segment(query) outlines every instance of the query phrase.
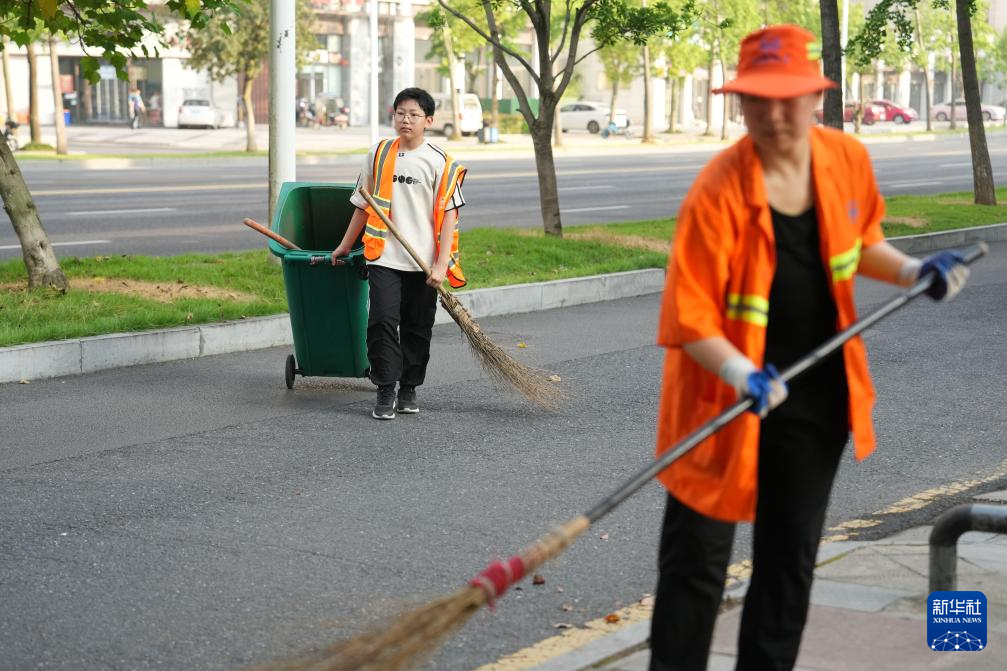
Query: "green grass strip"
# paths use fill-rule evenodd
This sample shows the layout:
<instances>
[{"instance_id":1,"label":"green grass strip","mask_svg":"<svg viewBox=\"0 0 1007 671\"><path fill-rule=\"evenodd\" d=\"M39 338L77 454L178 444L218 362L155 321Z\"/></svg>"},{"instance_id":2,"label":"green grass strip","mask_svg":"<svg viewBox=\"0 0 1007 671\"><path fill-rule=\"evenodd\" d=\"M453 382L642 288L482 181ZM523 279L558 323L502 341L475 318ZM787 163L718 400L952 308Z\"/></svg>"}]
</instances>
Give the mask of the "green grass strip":
<instances>
[{"instance_id":1,"label":"green grass strip","mask_svg":"<svg viewBox=\"0 0 1007 671\"><path fill-rule=\"evenodd\" d=\"M27 291L23 261L0 262L0 346L223 321L285 312L287 307L281 267L263 250L217 254L190 254L168 257L127 256L63 257L60 264L72 284L66 295L52 290ZM569 278L666 266L668 247L674 231L674 218L600 225L568 226L562 239L544 235L540 229L462 229L462 264L472 289ZM888 221L882 225L888 237L1007 222L1007 205L974 206L970 192L926 196L898 196L887 199ZM186 286L220 289L222 295L177 298L169 302L108 291L90 291L79 288L83 280L101 288L114 286L117 280L142 281L156 286L176 288ZM1007 187L997 190L998 201L1007 202Z\"/></svg>"}]
</instances>

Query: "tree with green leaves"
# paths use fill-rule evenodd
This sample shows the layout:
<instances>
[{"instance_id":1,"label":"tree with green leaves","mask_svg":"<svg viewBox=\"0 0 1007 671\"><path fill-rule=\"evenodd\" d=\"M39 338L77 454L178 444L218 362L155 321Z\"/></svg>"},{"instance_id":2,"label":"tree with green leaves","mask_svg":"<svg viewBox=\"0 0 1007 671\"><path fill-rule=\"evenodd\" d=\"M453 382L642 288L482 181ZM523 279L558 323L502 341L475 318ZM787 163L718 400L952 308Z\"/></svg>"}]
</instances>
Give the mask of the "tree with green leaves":
<instances>
[{"instance_id":1,"label":"tree with green leaves","mask_svg":"<svg viewBox=\"0 0 1007 671\"><path fill-rule=\"evenodd\" d=\"M461 112L459 92L462 82L455 81L459 62L459 56L467 61L466 56L486 43L463 22L455 17L444 13L436 7L418 15L417 19L426 23L433 30L429 55L441 60L437 71L443 76L447 76L450 82L451 118L457 120ZM451 122L451 139L461 139L460 123Z\"/></svg>"},{"instance_id":2,"label":"tree with green leaves","mask_svg":"<svg viewBox=\"0 0 1007 671\"><path fill-rule=\"evenodd\" d=\"M232 6L242 0L165 0L162 12L152 13L148 9L146 0L117 0L113 4L107 0L19 0L0 4L0 47L6 47L9 40L26 47L39 33L75 35L86 54L81 63L85 76L93 83L99 80L98 68L103 58L115 66L119 79L127 79L127 58L138 53L148 56L159 52L143 44L145 35L164 35L163 17L180 17L197 26L203 24L220 8ZM6 143L0 143L0 196L19 240L27 272L28 288L51 287L65 291L68 283L50 243L33 200L15 159Z\"/></svg>"},{"instance_id":3,"label":"tree with green leaves","mask_svg":"<svg viewBox=\"0 0 1007 671\"><path fill-rule=\"evenodd\" d=\"M269 14L270 0L247 0L243 5L230 5L205 22L191 24L185 36L190 57L187 67L206 70L214 81L221 82L235 75L240 79L246 132L246 152L258 151L255 133L255 118L252 100L252 86L268 59L270 51L270 23ZM295 28L296 32L295 58L298 69L306 63L308 52L318 47L311 29L314 17L309 0L296 0ZM288 103L294 106L295 100Z\"/></svg>"},{"instance_id":4,"label":"tree with green leaves","mask_svg":"<svg viewBox=\"0 0 1007 671\"><path fill-rule=\"evenodd\" d=\"M634 44L626 42L619 42L605 47L597 52L605 75L611 87L609 123L614 123L617 100L620 87L631 85L640 70L640 48Z\"/></svg>"},{"instance_id":5,"label":"tree with green leaves","mask_svg":"<svg viewBox=\"0 0 1007 671\"><path fill-rule=\"evenodd\" d=\"M690 23L693 8L691 0L681 8L673 8L662 0L646 8L630 6L625 0L568 0L563 4L544 0L437 0L443 11L460 19L492 46L495 60L518 99L520 111L531 132L539 180L539 193L545 234L561 237L562 231L554 158L551 139L557 106L572 79L575 66L589 54L607 45L625 39L641 45L658 32L673 36ZM509 46L501 39L498 16L501 9L524 13L531 27L534 50L532 58ZM534 97L522 85L516 74L518 68L524 69L530 77L539 101L538 112L533 111L530 101ZM595 48L582 53L580 49L584 29L590 29ZM485 29L473 18L480 14L486 17Z\"/></svg>"},{"instance_id":6,"label":"tree with green leaves","mask_svg":"<svg viewBox=\"0 0 1007 671\"><path fill-rule=\"evenodd\" d=\"M676 132L683 83L686 77L694 72L705 60L705 52L695 39L696 29L694 25L687 33L683 33L680 39L671 40L659 38L655 41L656 54L665 60L665 70L664 74L669 97L668 134Z\"/></svg>"},{"instance_id":7,"label":"tree with green leaves","mask_svg":"<svg viewBox=\"0 0 1007 671\"><path fill-rule=\"evenodd\" d=\"M996 198L992 170L983 121L971 19L976 9L976 0L955 0L955 13L960 60L972 158L974 199L977 204L996 205ZM860 63L868 62L881 52L889 26L893 27L900 49L909 50L913 39L913 21L910 15L921 0L881 0L867 15L864 26L856 36L850 40L853 56ZM932 0L932 6L951 12L950 0Z\"/></svg>"}]
</instances>

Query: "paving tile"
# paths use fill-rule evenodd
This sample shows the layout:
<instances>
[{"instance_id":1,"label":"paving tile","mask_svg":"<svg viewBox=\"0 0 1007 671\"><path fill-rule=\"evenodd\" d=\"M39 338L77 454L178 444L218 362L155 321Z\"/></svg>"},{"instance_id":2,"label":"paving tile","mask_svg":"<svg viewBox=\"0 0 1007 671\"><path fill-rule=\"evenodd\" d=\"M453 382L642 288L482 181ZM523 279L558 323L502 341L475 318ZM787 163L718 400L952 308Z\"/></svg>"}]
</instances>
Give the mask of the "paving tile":
<instances>
[{"instance_id":1,"label":"paving tile","mask_svg":"<svg viewBox=\"0 0 1007 671\"><path fill-rule=\"evenodd\" d=\"M816 579L813 584L811 599L812 604L859 611L878 612L897 600L911 595L911 592L902 591L875 586L860 585L821 579Z\"/></svg>"}]
</instances>

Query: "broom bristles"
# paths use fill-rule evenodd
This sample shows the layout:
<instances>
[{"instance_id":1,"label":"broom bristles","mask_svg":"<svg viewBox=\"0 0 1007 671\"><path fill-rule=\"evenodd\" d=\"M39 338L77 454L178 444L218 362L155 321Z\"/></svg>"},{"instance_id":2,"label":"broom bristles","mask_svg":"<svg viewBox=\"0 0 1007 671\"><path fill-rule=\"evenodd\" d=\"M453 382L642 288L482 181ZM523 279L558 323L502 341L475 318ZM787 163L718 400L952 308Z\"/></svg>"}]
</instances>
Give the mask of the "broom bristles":
<instances>
[{"instance_id":1,"label":"broom bristles","mask_svg":"<svg viewBox=\"0 0 1007 671\"><path fill-rule=\"evenodd\" d=\"M517 556L524 567L523 573L512 580L495 586L480 579L492 573L499 574L490 570L503 565L496 561L469 585L448 596L439 598L398 617L389 624L336 644L314 654L276 663L256 667L249 671L404 671L414 668L428 659L450 635L460 628L482 607L500 596L513 584L562 552L591 525L588 517L580 516L568 522L534 543Z\"/></svg>"},{"instance_id":2,"label":"broom bristles","mask_svg":"<svg viewBox=\"0 0 1007 671\"><path fill-rule=\"evenodd\" d=\"M530 402L548 411L558 410L567 398L562 388L549 380L546 372L525 365L515 360L487 336L455 296L440 288L439 292L441 303L460 328L470 348L482 367L498 385L513 388L525 397Z\"/></svg>"}]
</instances>

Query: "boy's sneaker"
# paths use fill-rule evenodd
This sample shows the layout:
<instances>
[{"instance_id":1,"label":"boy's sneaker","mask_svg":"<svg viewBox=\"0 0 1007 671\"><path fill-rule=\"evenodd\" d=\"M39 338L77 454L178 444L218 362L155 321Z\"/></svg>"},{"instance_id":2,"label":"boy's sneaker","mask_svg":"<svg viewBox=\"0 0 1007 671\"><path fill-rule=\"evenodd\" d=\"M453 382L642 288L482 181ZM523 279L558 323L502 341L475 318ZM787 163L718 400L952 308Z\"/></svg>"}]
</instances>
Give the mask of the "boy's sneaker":
<instances>
[{"instance_id":1,"label":"boy's sneaker","mask_svg":"<svg viewBox=\"0 0 1007 671\"><path fill-rule=\"evenodd\" d=\"M377 400L372 415L373 418L381 420L389 420L394 419L396 415L395 398L395 385L384 385L378 387L377 394Z\"/></svg>"},{"instance_id":2,"label":"boy's sneaker","mask_svg":"<svg viewBox=\"0 0 1007 671\"><path fill-rule=\"evenodd\" d=\"M415 387L411 386L400 385L397 401L397 406L398 412L405 414L415 414L419 412L418 405L416 399L416 391Z\"/></svg>"}]
</instances>

